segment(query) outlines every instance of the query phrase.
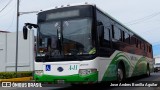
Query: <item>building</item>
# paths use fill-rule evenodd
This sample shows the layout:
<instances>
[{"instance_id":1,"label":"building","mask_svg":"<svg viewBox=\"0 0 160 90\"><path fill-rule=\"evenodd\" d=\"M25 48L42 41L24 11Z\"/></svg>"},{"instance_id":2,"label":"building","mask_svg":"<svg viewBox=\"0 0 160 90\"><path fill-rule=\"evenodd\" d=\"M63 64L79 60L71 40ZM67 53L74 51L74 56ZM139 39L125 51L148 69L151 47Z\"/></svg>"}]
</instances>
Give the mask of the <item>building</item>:
<instances>
[{"instance_id":1,"label":"building","mask_svg":"<svg viewBox=\"0 0 160 90\"><path fill-rule=\"evenodd\" d=\"M7 31L4 31L0 30L0 33L11 33Z\"/></svg>"},{"instance_id":2,"label":"building","mask_svg":"<svg viewBox=\"0 0 160 90\"><path fill-rule=\"evenodd\" d=\"M1 61L0 66L0 72L6 72L15 71L16 59L15 61L16 53L16 32L10 32L4 31L0 31L0 63ZM28 39L26 40L23 39L23 32L19 32L18 45L18 65L17 70L20 71L33 71L34 52L34 34L32 30L27 33L29 33L28 35Z\"/></svg>"}]
</instances>

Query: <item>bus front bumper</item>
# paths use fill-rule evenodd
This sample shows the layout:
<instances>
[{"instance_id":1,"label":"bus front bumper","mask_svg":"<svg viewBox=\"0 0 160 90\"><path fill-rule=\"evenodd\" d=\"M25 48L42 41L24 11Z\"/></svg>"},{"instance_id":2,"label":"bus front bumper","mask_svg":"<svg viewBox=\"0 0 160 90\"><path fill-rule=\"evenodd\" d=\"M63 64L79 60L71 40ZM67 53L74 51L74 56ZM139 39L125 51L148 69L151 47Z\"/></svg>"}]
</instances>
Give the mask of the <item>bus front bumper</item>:
<instances>
[{"instance_id":1,"label":"bus front bumper","mask_svg":"<svg viewBox=\"0 0 160 90\"><path fill-rule=\"evenodd\" d=\"M56 76L48 75L42 74L44 75L39 76L35 74L34 75L34 79L36 82L49 83L60 84L69 83L73 84L71 83L78 84L83 84L94 83L98 82L98 72L93 72L95 73L92 73L88 75L82 75L84 76L77 74L65 76Z\"/></svg>"}]
</instances>

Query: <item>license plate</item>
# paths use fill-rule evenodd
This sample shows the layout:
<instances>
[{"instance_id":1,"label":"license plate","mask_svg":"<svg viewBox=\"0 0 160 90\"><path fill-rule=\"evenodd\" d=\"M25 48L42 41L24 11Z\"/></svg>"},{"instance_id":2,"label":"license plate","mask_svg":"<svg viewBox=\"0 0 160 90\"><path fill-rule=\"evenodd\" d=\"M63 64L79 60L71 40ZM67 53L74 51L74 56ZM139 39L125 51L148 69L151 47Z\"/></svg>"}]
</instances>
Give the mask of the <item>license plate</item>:
<instances>
[{"instance_id":1,"label":"license plate","mask_svg":"<svg viewBox=\"0 0 160 90\"><path fill-rule=\"evenodd\" d=\"M64 84L66 82L63 80L57 80L57 84Z\"/></svg>"}]
</instances>

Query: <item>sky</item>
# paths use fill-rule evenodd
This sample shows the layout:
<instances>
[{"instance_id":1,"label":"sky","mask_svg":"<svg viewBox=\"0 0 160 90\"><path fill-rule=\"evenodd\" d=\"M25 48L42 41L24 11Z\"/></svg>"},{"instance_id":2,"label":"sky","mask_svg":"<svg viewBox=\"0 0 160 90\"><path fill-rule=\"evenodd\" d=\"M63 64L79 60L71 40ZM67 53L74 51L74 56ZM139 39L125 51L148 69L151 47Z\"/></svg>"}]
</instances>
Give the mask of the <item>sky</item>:
<instances>
[{"instance_id":1,"label":"sky","mask_svg":"<svg viewBox=\"0 0 160 90\"><path fill-rule=\"evenodd\" d=\"M150 42L153 46L153 52L154 56L160 55L160 4L160 0L20 0L20 4L19 9L20 7L20 12L25 12L38 11L49 8L64 5L70 4L71 5L77 3L82 3L82 4L86 2L93 4L94 4L101 9L107 13L126 26L145 39ZM0 30L15 32L16 30L16 1L18 0L0 0ZM22 31L22 27L24 26L24 23L37 23L37 14L35 13L31 13L29 14L23 14L19 16L19 31Z\"/></svg>"}]
</instances>

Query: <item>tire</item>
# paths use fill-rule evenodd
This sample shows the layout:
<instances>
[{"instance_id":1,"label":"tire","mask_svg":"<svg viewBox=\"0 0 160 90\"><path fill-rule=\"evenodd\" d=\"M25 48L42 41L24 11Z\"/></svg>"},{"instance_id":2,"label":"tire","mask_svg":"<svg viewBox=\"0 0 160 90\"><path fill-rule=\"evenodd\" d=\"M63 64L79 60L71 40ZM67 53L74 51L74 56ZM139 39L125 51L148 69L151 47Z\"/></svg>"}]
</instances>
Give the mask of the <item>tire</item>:
<instances>
[{"instance_id":1,"label":"tire","mask_svg":"<svg viewBox=\"0 0 160 90\"><path fill-rule=\"evenodd\" d=\"M123 82L125 78L125 73L123 67L120 65L118 65L117 72L117 81L119 82Z\"/></svg>"},{"instance_id":2,"label":"tire","mask_svg":"<svg viewBox=\"0 0 160 90\"><path fill-rule=\"evenodd\" d=\"M149 65L147 65L146 73L145 76L149 77L150 76L150 72Z\"/></svg>"}]
</instances>

